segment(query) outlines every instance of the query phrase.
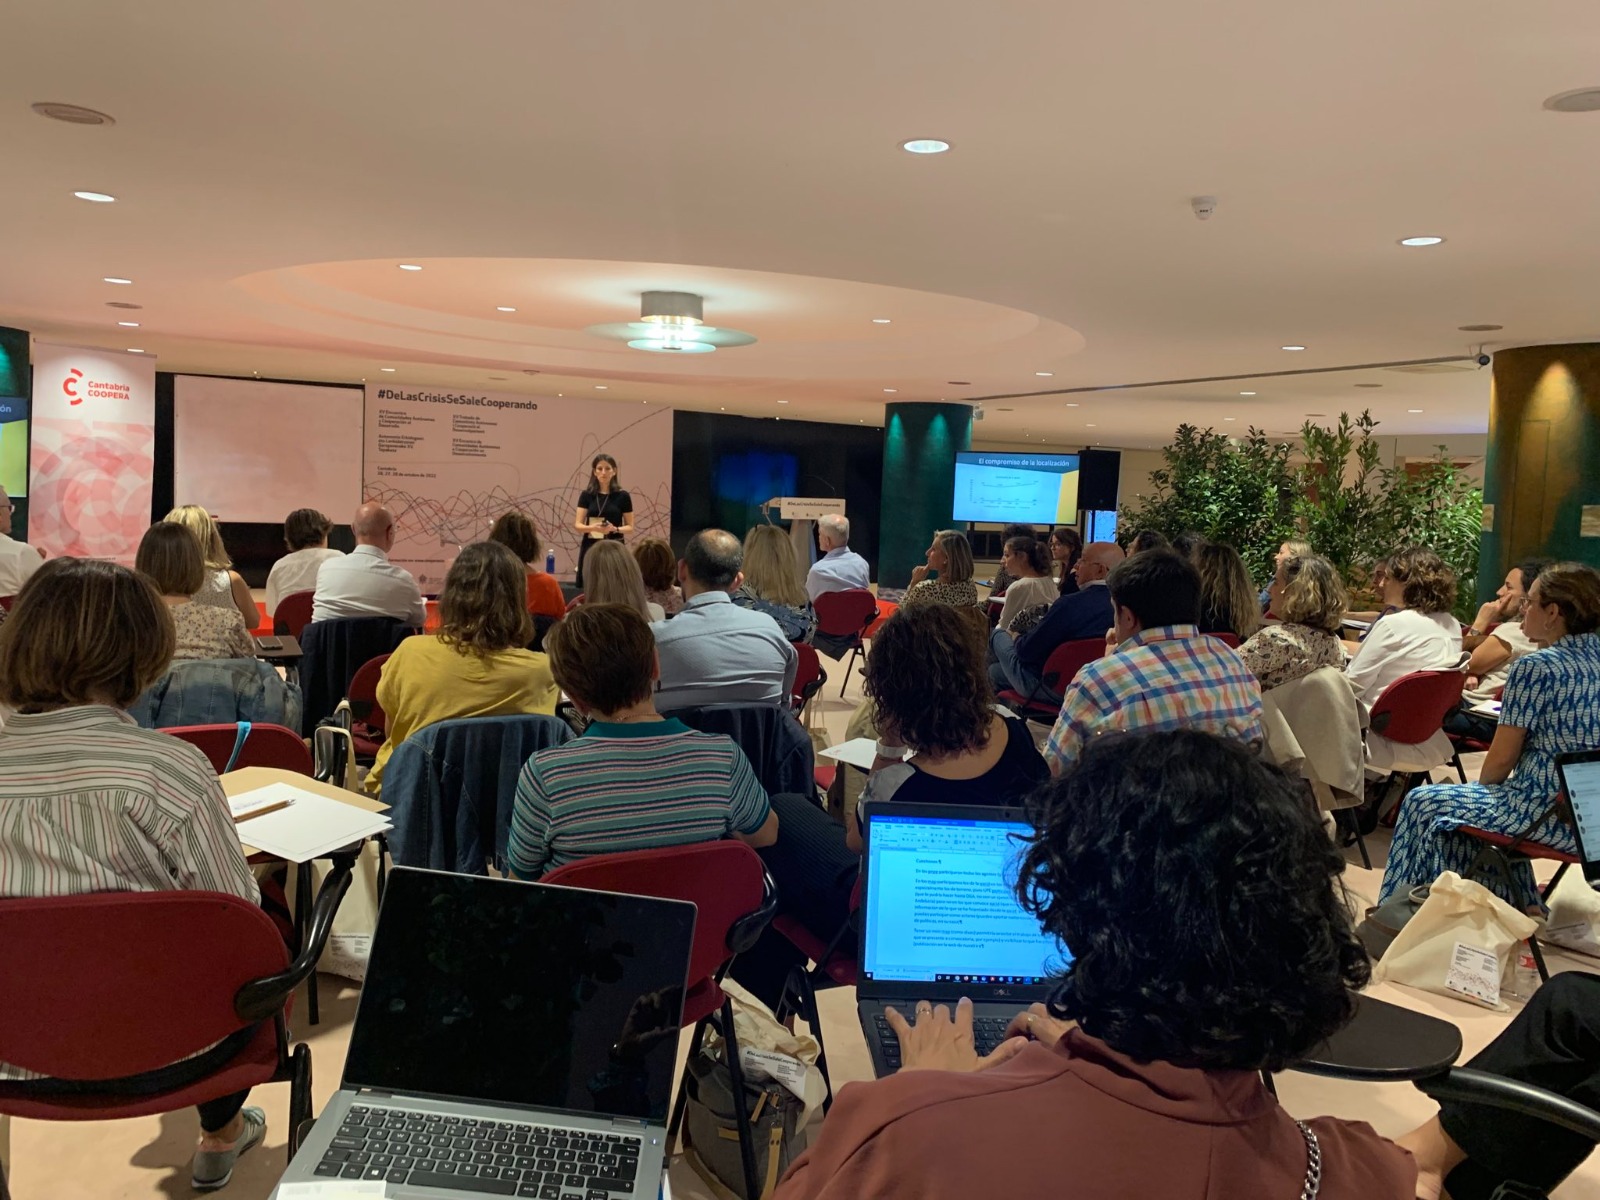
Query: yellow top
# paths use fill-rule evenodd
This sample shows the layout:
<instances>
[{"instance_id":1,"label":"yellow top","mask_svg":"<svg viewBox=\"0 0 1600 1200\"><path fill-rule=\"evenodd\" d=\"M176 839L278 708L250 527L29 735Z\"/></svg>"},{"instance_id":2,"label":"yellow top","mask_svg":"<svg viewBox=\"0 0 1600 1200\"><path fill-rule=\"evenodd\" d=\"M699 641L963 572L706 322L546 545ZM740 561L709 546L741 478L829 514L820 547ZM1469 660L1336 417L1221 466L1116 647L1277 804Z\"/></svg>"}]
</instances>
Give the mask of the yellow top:
<instances>
[{"instance_id":1,"label":"yellow top","mask_svg":"<svg viewBox=\"0 0 1600 1200\"><path fill-rule=\"evenodd\" d=\"M559 694L544 653L515 648L484 655L462 652L436 635L426 634L406 638L384 665L376 693L387 719L387 735L364 786L371 792L380 792L382 773L394 746L426 726L448 719L532 713L553 714Z\"/></svg>"}]
</instances>

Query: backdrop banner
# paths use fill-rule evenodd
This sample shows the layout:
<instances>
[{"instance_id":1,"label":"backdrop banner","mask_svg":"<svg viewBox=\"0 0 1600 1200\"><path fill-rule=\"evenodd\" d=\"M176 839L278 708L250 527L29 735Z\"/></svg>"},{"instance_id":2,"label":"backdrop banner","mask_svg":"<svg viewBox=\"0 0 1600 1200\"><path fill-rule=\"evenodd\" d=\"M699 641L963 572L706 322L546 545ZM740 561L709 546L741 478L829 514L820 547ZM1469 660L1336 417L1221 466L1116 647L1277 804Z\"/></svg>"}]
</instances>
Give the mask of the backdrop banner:
<instances>
[{"instance_id":1,"label":"backdrop banner","mask_svg":"<svg viewBox=\"0 0 1600 1200\"><path fill-rule=\"evenodd\" d=\"M579 535L571 529L579 496L588 483L592 458L603 451L618 460L620 486L632 496L635 531L629 541L645 536L670 536L673 419L670 407L569 398L368 384L365 394L364 497L386 503L397 515L398 537L390 559L414 572L425 594L435 594L461 546L485 537L497 516L516 508L532 517L547 545L555 549L559 577L573 576Z\"/></svg>"},{"instance_id":2,"label":"backdrop banner","mask_svg":"<svg viewBox=\"0 0 1600 1200\"><path fill-rule=\"evenodd\" d=\"M131 566L141 537L151 522L156 366L154 356L36 342L34 349L29 541L54 556L105 557Z\"/></svg>"}]
</instances>

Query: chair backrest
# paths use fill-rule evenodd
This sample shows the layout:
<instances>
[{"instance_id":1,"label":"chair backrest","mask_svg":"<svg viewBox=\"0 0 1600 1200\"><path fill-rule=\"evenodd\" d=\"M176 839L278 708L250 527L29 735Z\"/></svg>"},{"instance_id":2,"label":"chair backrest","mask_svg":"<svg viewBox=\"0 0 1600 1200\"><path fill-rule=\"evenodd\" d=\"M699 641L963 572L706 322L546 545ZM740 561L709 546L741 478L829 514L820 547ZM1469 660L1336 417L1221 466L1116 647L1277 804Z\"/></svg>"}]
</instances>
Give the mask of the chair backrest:
<instances>
[{"instance_id":1,"label":"chair backrest","mask_svg":"<svg viewBox=\"0 0 1600 1200\"><path fill-rule=\"evenodd\" d=\"M0 608L9 613L16 599L15 595L0 597Z\"/></svg>"},{"instance_id":2,"label":"chair backrest","mask_svg":"<svg viewBox=\"0 0 1600 1200\"><path fill-rule=\"evenodd\" d=\"M868 589L847 589L819 594L814 603L819 631L830 636L841 637L859 636L877 616L878 606L876 597Z\"/></svg>"},{"instance_id":3,"label":"chair backrest","mask_svg":"<svg viewBox=\"0 0 1600 1200\"><path fill-rule=\"evenodd\" d=\"M1059 645L1047 657L1039 678L1044 687L1054 695L1061 696L1082 668L1102 655L1106 644L1104 638L1070 640Z\"/></svg>"},{"instance_id":4,"label":"chair backrest","mask_svg":"<svg viewBox=\"0 0 1600 1200\"><path fill-rule=\"evenodd\" d=\"M378 655L392 651L413 631L400 620L379 616L314 621L306 626L300 639L303 652L299 670L304 706L302 729L307 735L323 719L331 715L348 694L351 681L361 666Z\"/></svg>"},{"instance_id":5,"label":"chair backrest","mask_svg":"<svg viewBox=\"0 0 1600 1200\"><path fill-rule=\"evenodd\" d=\"M569 614L584 603L586 598L586 594L581 592L572 597L566 604L565 608L565 612Z\"/></svg>"},{"instance_id":6,"label":"chair backrest","mask_svg":"<svg viewBox=\"0 0 1600 1200\"><path fill-rule=\"evenodd\" d=\"M395 864L483 875L490 860L504 868L518 778L527 760L537 751L569 741L574 736L569 726L557 717L538 713L453 719L426 726L396 746L383 774L382 798L389 806L394 828L387 837Z\"/></svg>"},{"instance_id":7,"label":"chair backrest","mask_svg":"<svg viewBox=\"0 0 1600 1200\"><path fill-rule=\"evenodd\" d=\"M1413 745L1425 742L1442 728L1443 721L1459 704L1466 676L1458 669L1412 672L1399 678L1385 688L1370 711L1369 724L1373 731L1394 742Z\"/></svg>"},{"instance_id":8,"label":"chair backrest","mask_svg":"<svg viewBox=\"0 0 1600 1200\"><path fill-rule=\"evenodd\" d=\"M689 988L714 977L733 958L740 922L762 911L766 896L764 863L750 847L733 839L664 848L594 856L565 865L543 876L542 883L691 902L698 908L688 981Z\"/></svg>"},{"instance_id":9,"label":"chair backrest","mask_svg":"<svg viewBox=\"0 0 1600 1200\"><path fill-rule=\"evenodd\" d=\"M820 689L825 678L818 653L811 645L804 643L793 643L797 654L797 668L792 693L793 708L798 712L815 692Z\"/></svg>"},{"instance_id":10,"label":"chair backrest","mask_svg":"<svg viewBox=\"0 0 1600 1200\"><path fill-rule=\"evenodd\" d=\"M275 669L258 658L178 660L128 708L129 713L142 728L232 723L238 721L300 727L303 705L298 685L279 676Z\"/></svg>"},{"instance_id":11,"label":"chair backrest","mask_svg":"<svg viewBox=\"0 0 1600 1200\"><path fill-rule=\"evenodd\" d=\"M0 974L0 1061L60 1079L108 1080L156 1069L183 1059L245 1026L233 1008L235 995L245 983L284 971L289 961L285 943L273 923L257 905L219 892L98 893L66 897L0 900L0 945L5 947L6 967Z\"/></svg>"},{"instance_id":12,"label":"chair backrest","mask_svg":"<svg viewBox=\"0 0 1600 1200\"><path fill-rule=\"evenodd\" d=\"M355 720L362 721L370 728L381 732L386 729L386 715L378 701L376 692L383 666L391 656L392 652L379 655L365 662L356 672L350 683L347 697L350 702L351 712Z\"/></svg>"},{"instance_id":13,"label":"chair backrest","mask_svg":"<svg viewBox=\"0 0 1600 1200\"><path fill-rule=\"evenodd\" d=\"M311 622L313 609L314 591L307 590L289 594L282 598L275 610L273 621L274 635L299 638L306 625Z\"/></svg>"},{"instance_id":14,"label":"chair backrest","mask_svg":"<svg viewBox=\"0 0 1600 1200\"><path fill-rule=\"evenodd\" d=\"M668 715L699 731L727 736L740 747L764 789L770 795L783 794L810 795L814 789L814 749L809 736L791 710L775 705L747 704L717 704L672 710Z\"/></svg>"},{"instance_id":15,"label":"chair backrest","mask_svg":"<svg viewBox=\"0 0 1600 1200\"><path fill-rule=\"evenodd\" d=\"M256 723L252 728L233 765L234 769L252 766L280 768L307 775L315 773L311 751L296 732L282 726ZM238 727L232 724L169 727L161 731L194 745L204 753L219 774L225 771L237 740Z\"/></svg>"},{"instance_id":16,"label":"chair backrest","mask_svg":"<svg viewBox=\"0 0 1600 1200\"><path fill-rule=\"evenodd\" d=\"M1223 632L1218 632L1207 635L1220 641L1231 648L1237 649L1241 646L1241 641L1237 634L1225 631Z\"/></svg>"}]
</instances>

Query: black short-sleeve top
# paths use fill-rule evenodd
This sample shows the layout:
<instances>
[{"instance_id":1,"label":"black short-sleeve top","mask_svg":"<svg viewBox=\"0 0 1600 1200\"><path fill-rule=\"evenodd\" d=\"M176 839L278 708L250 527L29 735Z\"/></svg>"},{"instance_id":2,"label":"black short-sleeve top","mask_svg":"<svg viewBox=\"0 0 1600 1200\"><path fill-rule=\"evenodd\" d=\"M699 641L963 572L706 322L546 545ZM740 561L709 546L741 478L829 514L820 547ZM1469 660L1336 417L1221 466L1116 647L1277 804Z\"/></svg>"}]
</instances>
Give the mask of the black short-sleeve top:
<instances>
[{"instance_id":1,"label":"black short-sleeve top","mask_svg":"<svg viewBox=\"0 0 1600 1200\"><path fill-rule=\"evenodd\" d=\"M625 525L627 515L633 512L631 496L626 490L614 489L607 494L586 489L580 496L577 506L585 510L588 521L608 520L615 526ZM601 535L591 534L585 537L597 538ZM621 536L615 533L611 536Z\"/></svg>"}]
</instances>

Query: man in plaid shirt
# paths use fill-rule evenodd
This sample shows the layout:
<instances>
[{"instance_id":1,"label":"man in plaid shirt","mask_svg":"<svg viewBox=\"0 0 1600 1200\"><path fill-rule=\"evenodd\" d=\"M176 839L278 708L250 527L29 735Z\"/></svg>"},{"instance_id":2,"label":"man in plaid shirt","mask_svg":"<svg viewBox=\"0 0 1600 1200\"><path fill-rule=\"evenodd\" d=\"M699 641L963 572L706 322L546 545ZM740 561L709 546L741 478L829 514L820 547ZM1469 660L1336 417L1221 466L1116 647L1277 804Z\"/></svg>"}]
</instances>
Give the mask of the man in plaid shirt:
<instances>
[{"instance_id":1,"label":"man in plaid shirt","mask_svg":"<svg viewBox=\"0 0 1600 1200\"><path fill-rule=\"evenodd\" d=\"M1136 554L1117 566L1108 577L1114 615L1115 651L1083 668L1066 691L1062 708L1044 752L1052 773L1058 776L1072 768L1088 738L1107 731L1195 729L1257 743L1264 741L1259 684L1233 648L1197 630L1201 581L1187 559L1164 548Z\"/></svg>"}]
</instances>

